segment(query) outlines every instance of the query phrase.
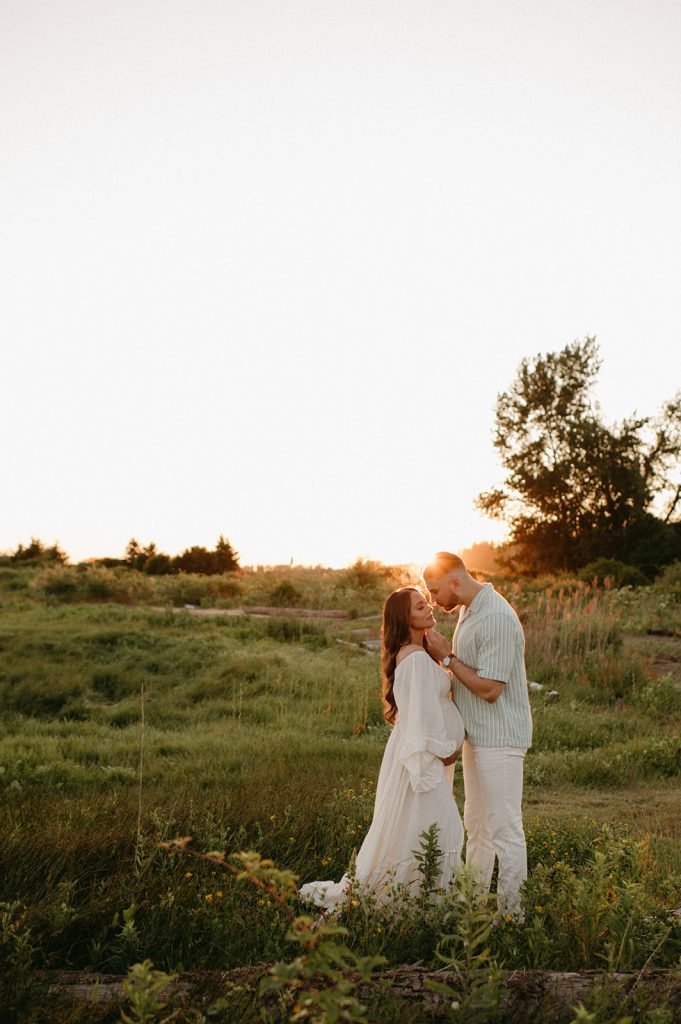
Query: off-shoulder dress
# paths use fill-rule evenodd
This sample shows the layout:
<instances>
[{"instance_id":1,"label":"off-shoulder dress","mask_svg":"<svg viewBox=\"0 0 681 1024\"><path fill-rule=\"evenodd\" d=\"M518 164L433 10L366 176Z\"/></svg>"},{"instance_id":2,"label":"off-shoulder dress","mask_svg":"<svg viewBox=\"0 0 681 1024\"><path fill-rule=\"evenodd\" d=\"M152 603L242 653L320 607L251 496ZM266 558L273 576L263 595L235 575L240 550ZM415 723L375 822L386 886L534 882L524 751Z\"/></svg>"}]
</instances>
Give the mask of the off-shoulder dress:
<instances>
[{"instance_id":1,"label":"off-shoulder dress","mask_svg":"<svg viewBox=\"0 0 681 1024\"><path fill-rule=\"evenodd\" d=\"M414 853L419 851L421 833L435 822L438 826L438 844L443 853L436 887L447 888L460 859L463 842L463 825L452 791L454 766L444 766L441 759L449 757L464 741L464 726L460 713L451 699L451 681L447 672L435 663L425 650L411 653L397 665L393 689L398 714L384 752L377 783L373 817L369 830L356 856L355 875L358 885L371 889L381 903L389 902L398 884L404 884L412 893L417 890L421 879ZM344 898L351 878L347 872L339 881L314 881L304 884L299 891L301 898L328 910L334 909Z\"/></svg>"}]
</instances>

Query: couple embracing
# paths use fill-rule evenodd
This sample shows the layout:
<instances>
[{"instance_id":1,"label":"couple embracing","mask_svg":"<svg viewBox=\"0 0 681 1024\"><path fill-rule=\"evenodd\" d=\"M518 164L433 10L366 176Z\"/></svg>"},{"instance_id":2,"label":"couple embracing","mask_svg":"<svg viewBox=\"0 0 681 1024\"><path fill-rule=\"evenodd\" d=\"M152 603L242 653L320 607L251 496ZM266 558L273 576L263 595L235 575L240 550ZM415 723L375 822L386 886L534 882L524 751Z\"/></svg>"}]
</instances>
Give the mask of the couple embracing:
<instances>
[{"instance_id":1,"label":"couple embracing","mask_svg":"<svg viewBox=\"0 0 681 1024\"><path fill-rule=\"evenodd\" d=\"M372 890L379 902L386 902L397 884L415 892L421 882L416 857L422 832L436 823L442 855L437 888L448 888L460 861L466 829L466 861L479 875L482 885L489 889L496 857L498 862L497 905L502 913L521 914L520 888L527 875L526 849L521 812L524 755L531 743L532 725L525 669L523 631L515 611L490 583L476 582L457 555L440 551L422 574L431 601L448 611L460 609L452 646L436 629L431 605L420 588L406 587L392 593L383 607L382 658L384 717L393 727L380 766L372 823L357 855L354 875L357 885ZM300 888L300 897L330 911L343 902L351 876L347 874L339 881L311 881ZM463 824L452 791L455 760L461 755L465 796Z\"/></svg>"}]
</instances>

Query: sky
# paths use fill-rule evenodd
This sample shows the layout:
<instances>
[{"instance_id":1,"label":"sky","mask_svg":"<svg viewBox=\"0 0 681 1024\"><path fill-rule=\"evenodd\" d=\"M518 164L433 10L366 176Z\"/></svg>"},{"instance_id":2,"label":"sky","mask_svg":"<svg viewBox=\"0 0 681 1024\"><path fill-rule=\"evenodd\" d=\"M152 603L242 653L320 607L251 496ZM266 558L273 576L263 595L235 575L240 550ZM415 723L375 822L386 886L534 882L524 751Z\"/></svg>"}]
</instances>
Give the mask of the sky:
<instances>
[{"instance_id":1,"label":"sky","mask_svg":"<svg viewBox=\"0 0 681 1024\"><path fill-rule=\"evenodd\" d=\"M358 554L391 562L424 562L433 551L504 538L504 526L481 516L472 505L478 493L500 483L503 473L492 444L495 398L511 384L521 360L595 334L604 360L596 395L607 421L654 412L681 386L681 6L674 0L493 0L4 0L0 8L0 344L2 460L0 551L37 536L79 558L121 554L131 536L171 553L226 535L245 563L349 564Z\"/></svg>"}]
</instances>

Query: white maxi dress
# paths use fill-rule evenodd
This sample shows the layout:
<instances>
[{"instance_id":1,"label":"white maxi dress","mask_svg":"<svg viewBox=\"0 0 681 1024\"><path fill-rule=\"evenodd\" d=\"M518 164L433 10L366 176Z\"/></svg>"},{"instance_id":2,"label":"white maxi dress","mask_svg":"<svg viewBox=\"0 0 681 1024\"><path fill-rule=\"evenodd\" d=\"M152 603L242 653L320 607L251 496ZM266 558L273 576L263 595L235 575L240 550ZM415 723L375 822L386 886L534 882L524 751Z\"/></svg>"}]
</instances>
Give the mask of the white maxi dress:
<instances>
[{"instance_id":1,"label":"white maxi dress","mask_svg":"<svg viewBox=\"0 0 681 1024\"><path fill-rule=\"evenodd\" d=\"M393 690L398 714L384 752L377 783L373 818L368 832L356 856L355 878L361 888L371 889L380 903L389 902L394 885L404 884L412 894L417 891L421 878L414 852L420 849L420 834L434 823L438 825L438 844L443 853L436 888L447 888L460 861L464 835L462 822L452 791L454 766L444 766L441 759L449 756L462 745L464 738L463 720L450 695L451 682L449 674L434 662L425 650L411 653L396 666ZM300 898L332 911L343 900L351 877L347 872L339 882L315 881L304 884L299 890Z\"/></svg>"}]
</instances>

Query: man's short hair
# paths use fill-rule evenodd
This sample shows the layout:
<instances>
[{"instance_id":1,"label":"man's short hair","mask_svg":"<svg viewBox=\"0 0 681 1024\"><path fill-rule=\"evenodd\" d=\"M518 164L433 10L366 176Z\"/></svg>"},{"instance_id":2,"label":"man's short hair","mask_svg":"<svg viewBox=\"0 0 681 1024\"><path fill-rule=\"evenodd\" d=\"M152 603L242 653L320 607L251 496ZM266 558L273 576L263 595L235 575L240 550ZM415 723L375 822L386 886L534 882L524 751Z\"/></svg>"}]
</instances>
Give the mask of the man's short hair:
<instances>
[{"instance_id":1,"label":"man's short hair","mask_svg":"<svg viewBox=\"0 0 681 1024\"><path fill-rule=\"evenodd\" d=\"M442 577L453 571L466 571L466 567L462 559L454 553L444 551L437 553L429 564L425 568L423 572L423 576L437 579Z\"/></svg>"}]
</instances>

